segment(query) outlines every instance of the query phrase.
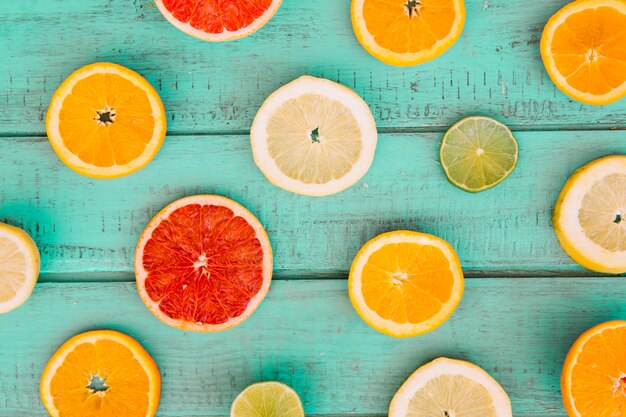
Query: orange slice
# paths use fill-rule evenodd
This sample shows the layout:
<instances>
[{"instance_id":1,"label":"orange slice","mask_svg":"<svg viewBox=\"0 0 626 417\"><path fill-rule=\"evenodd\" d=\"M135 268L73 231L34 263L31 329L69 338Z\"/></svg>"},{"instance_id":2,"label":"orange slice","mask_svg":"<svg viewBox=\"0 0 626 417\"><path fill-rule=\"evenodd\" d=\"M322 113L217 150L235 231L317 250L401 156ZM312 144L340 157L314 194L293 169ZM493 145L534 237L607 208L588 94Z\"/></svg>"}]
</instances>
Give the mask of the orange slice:
<instances>
[{"instance_id":1,"label":"orange slice","mask_svg":"<svg viewBox=\"0 0 626 417\"><path fill-rule=\"evenodd\" d=\"M459 260L453 248L446 241L431 235L409 231L395 231L380 235L366 243L354 259L349 276L349 296L356 310L365 322L378 331L394 337L411 337L431 331L443 324L451 315L461 300L464 288L464 279Z\"/></svg>"},{"instance_id":2,"label":"orange slice","mask_svg":"<svg viewBox=\"0 0 626 417\"><path fill-rule=\"evenodd\" d=\"M419 64L434 59L450 48L460 36L464 26L466 14L464 0L352 0L351 10L353 29L358 40L367 51L381 61L391 65L408 66Z\"/></svg>"},{"instance_id":3,"label":"orange slice","mask_svg":"<svg viewBox=\"0 0 626 417\"><path fill-rule=\"evenodd\" d=\"M570 417L622 416L626 407L626 356L623 352L626 341L626 321L619 320L604 323L591 328L580 336L571 348L565 360L561 378L561 387L565 409Z\"/></svg>"},{"instance_id":4,"label":"orange slice","mask_svg":"<svg viewBox=\"0 0 626 417\"><path fill-rule=\"evenodd\" d=\"M143 301L155 316L170 326L191 331L214 332L234 327L248 318L262 302L269 288L272 274L272 251L266 231L254 215L242 206L230 199L214 195L195 195L178 200L167 206L152 219L140 237L135 254L135 270L138 290Z\"/></svg>"},{"instance_id":5,"label":"orange slice","mask_svg":"<svg viewBox=\"0 0 626 417\"><path fill-rule=\"evenodd\" d=\"M160 373L154 361L138 342L126 335L115 331L103 330L83 333L73 337L63 344L52 357L45 368L40 382L40 394L44 405L51 417L84 417L88 416L111 417L151 417L155 415L159 404L161 383Z\"/></svg>"},{"instance_id":6,"label":"orange slice","mask_svg":"<svg viewBox=\"0 0 626 417\"><path fill-rule=\"evenodd\" d=\"M626 96L626 18L626 0L580 0L568 4L551 17L544 29L541 41L541 53L545 67L552 80L561 91L572 98L588 104L599 105L609 104Z\"/></svg>"},{"instance_id":7,"label":"orange slice","mask_svg":"<svg viewBox=\"0 0 626 417\"><path fill-rule=\"evenodd\" d=\"M156 91L146 80L134 71L116 64L103 62L85 66L71 74L54 93L47 113L46 128L50 143L61 160L69 167L80 174L97 178L112 178L127 175L140 169L149 163L159 151L165 137L166 127L165 112L161 101Z\"/></svg>"},{"instance_id":8,"label":"orange slice","mask_svg":"<svg viewBox=\"0 0 626 417\"><path fill-rule=\"evenodd\" d=\"M178 29L190 35L203 40L216 42L236 39L247 36L263 27L273 16L281 4L282 0L155 0L157 6L166 19Z\"/></svg>"}]
</instances>

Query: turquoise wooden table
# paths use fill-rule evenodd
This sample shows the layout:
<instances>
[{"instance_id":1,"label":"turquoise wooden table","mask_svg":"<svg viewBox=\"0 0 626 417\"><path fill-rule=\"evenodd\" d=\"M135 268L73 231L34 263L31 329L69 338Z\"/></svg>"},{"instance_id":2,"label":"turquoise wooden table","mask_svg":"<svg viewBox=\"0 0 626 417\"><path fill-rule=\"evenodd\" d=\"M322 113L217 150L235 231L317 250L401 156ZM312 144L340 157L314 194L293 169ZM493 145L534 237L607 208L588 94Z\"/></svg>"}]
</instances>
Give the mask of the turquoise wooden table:
<instances>
[{"instance_id":1,"label":"turquoise wooden table","mask_svg":"<svg viewBox=\"0 0 626 417\"><path fill-rule=\"evenodd\" d=\"M568 99L553 86L542 65L538 45L544 23L569 0L526 2L515 0L466 0L467 22L462 37L453 48L437 60L412 68L393 68L376 61L362 49L352 33L348 0L286 1L268 25L247 39L212 45L187 36L170 25L149 0L3 0L0 11L0 221L21 226L33 236L42 253L42 273L34 293L23 307L0 317L0 415L4 417L46 416L38 395L39 378L47 360L61 343L78 332L99 328L118 329L138 339L154 357L164 377L159 417L226 416L233 398L248 384L262 380L280 380L294 387L302 397L307 415L340 416L384 416L393 393L410 373L426 361L442 355L474 361L493 375L510 395L515 417L565 417L559 390L560 369L569 346L582 331L602 321L626 317L626 281L589 272L574 264L560 248L551 229L551 212L560 189L574 169L597 157L626 151L626 100L604 107L591 107ZM142 229L160 208L179 197L197 193L218 193L232 198L250 208L267 228L275 253L275 275L270 293L257 312L240 327L218 334L196 334L165 327L144 307L135 289L132 261L134 247ZM269 92L303 74L326 77L355 89L371 106L381 134L374 164L364 179L341 194L317 199L292 194L268 184L253 162L247 134L254 114ZM53 91L72 70L97 60L124 64L145 76L161 95L168 115L168 137L156 160L136 174L117 180L92 180L74 173L59 161L45 137L44 116ZM437 331L409 340L396 340L375 332L360 320L348 300L346 282L349 265L361 245L379 233L401 228L430 232L448 240L458 252L467 278L466 292L458 311ZM520 163L510 178L495 188L473 196L449 185L438 162L438 145L446 128L462 117L477 114L491 116L511 126L520 144Z\"/></svg>"}]
</instances>

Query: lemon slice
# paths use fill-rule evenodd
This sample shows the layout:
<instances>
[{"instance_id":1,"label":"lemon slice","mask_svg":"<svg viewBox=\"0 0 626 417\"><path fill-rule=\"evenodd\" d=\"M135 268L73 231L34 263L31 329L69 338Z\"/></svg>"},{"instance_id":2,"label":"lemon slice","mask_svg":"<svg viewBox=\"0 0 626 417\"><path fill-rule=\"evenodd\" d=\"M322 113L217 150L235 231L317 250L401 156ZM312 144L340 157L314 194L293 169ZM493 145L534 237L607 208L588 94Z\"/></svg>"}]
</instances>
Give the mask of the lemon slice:
<instances>
[{"instance_id":1,"label":"lemon slice","mask_svg":"<svg viewBox=\"0 0 626 417\"><path fill-rule=\"evenodd\" d=\"M367 104L351 89L328 80L307 76L303 76L282 87L269 96L256 114L251 130L251 144L256 164L271 183L294 193L312 196L325 196L345 190L364 176L372 163L377 143L377 133L374 119Z\"/></svg>"},{"instance_id":2,"label":"lemon slice","mask_svg":"<svg viewBox=\"0 0 626 417\"><path fill-rule=\"evenodd\" d=\"M512 417L512 411L509 398L497 381L481 368L469 362L444 358L438 358L415 371L400 388L390 403L389 417L416 417L429 416L452 417Z\"/></svg>"},{"instance_id":3,"label":"lemon slice","mask_svg":"<svg viewBox=\"0 0 626 417\"><path fill-rule=\"evenodd\" d=\"M30 295L37 281L40 267L40 255L35 243L29 235L21 229L0 222L0 314L8 312L22 305Z\"/></svg>"},{"instance_id":4,"label":"lemon slice","mask_svg":"<svg viewBox=\"0 0 626 417\"><path fill-rule=\"evenodd\" d=\"M270 381L251 385L239 394L233 403L231 410L231 417L304 417L303 407L300 399L297 393L287 385L277 382Z\"/></svg>"},{"instance_id":5,"label":"lemon slice","mask_svg":"<svg viewBox=\"0 0 626 417\"><path fill-rule=\"evenodd\" d=\"M555 231L561 245L568 255L585 268L604 273L626 273L626 155L615 155L598 159L584 166L575 172L566 183L559 197L555 208L553 221Z\"/></svg>"},{"instance_id":6,"label":"lemon slice","mask_svg":"<svg viewBox=\"0 0 626 417\"><path fill-rule=\"evenodd\" d=\"M440 160L449 181L456 186L466 191L473 192L480 192L495 186L504 180L515 168L518 157L518 144L508 127L488 117L473 116L459 121L448 130L443 139L440 150Z\"/></svg>"}]
</instances>

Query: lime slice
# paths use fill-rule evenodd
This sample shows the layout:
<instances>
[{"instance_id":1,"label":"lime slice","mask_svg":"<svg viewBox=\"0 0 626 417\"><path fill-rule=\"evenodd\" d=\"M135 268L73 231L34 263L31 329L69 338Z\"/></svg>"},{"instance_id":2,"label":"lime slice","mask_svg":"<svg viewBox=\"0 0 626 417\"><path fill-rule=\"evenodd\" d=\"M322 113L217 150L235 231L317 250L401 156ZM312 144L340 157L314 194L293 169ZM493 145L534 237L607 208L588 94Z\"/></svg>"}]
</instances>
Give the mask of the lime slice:
<instances>
[{"instance_id":1,"label":"lime slice","mask_svg":"<svg viewBox=\"0 0 626 417\"><path fill-rule=\"evenodd\" d=\"M458 122L447 131L443 139L440 150L440 159L444 170L450 182L456 186L468 192L479 192L491 188L503 181L515 168L518 157L518 144L508 127L490 118L476 116L466 118Z\"/></svg>"},{"instance_id":2,"label":"lime slice","mask_svg":"<svg viewBox=\"0 0 626 417\"><path fill-rule=\"evenodd\" d=\"M239 394L233 403L231 410L231 417L303 417L304 413L302 404L298 395L293 389L286 385L278 382L264 382L251 385Z\"/></svg>"}]
</instances>

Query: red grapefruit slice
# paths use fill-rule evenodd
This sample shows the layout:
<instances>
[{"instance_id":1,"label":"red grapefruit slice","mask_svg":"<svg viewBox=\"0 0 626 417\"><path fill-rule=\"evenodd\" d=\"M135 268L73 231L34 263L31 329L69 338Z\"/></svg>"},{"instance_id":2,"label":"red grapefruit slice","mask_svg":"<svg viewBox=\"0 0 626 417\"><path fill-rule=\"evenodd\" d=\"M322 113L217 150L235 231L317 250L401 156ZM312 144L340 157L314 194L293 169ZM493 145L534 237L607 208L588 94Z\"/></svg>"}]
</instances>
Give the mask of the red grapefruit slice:
<instances>
[{"instance_id":1,"label":"red grapefruit slice","mask_svg":"<svg viewBox=\"0 0 626 417\"><path fill-rule=\"evenodd\" d=\"M183 32L203 40L218 42L231 40L247 36L264 26L272 17L279 7L283 0L155 0L158 8L167 20Z\"/></svg>"},{"instance_id":2,"label":"red grapefruit slice","mask_svg":"<svg viewBox=\"0 0 626 417\"><path fill-rule=\"evenodd\" d=\"M214 195L197 195L180 199L168 205L152 219L140 237L135 254L135 272L139 294L146 305L155 316L168 325L181 329L203 332L221 331L238 325L249 317L263 300L269 288L272 274L272 251L266 231L257 219L244 207L227 198Z\"/></svg>"}]
</instances>

